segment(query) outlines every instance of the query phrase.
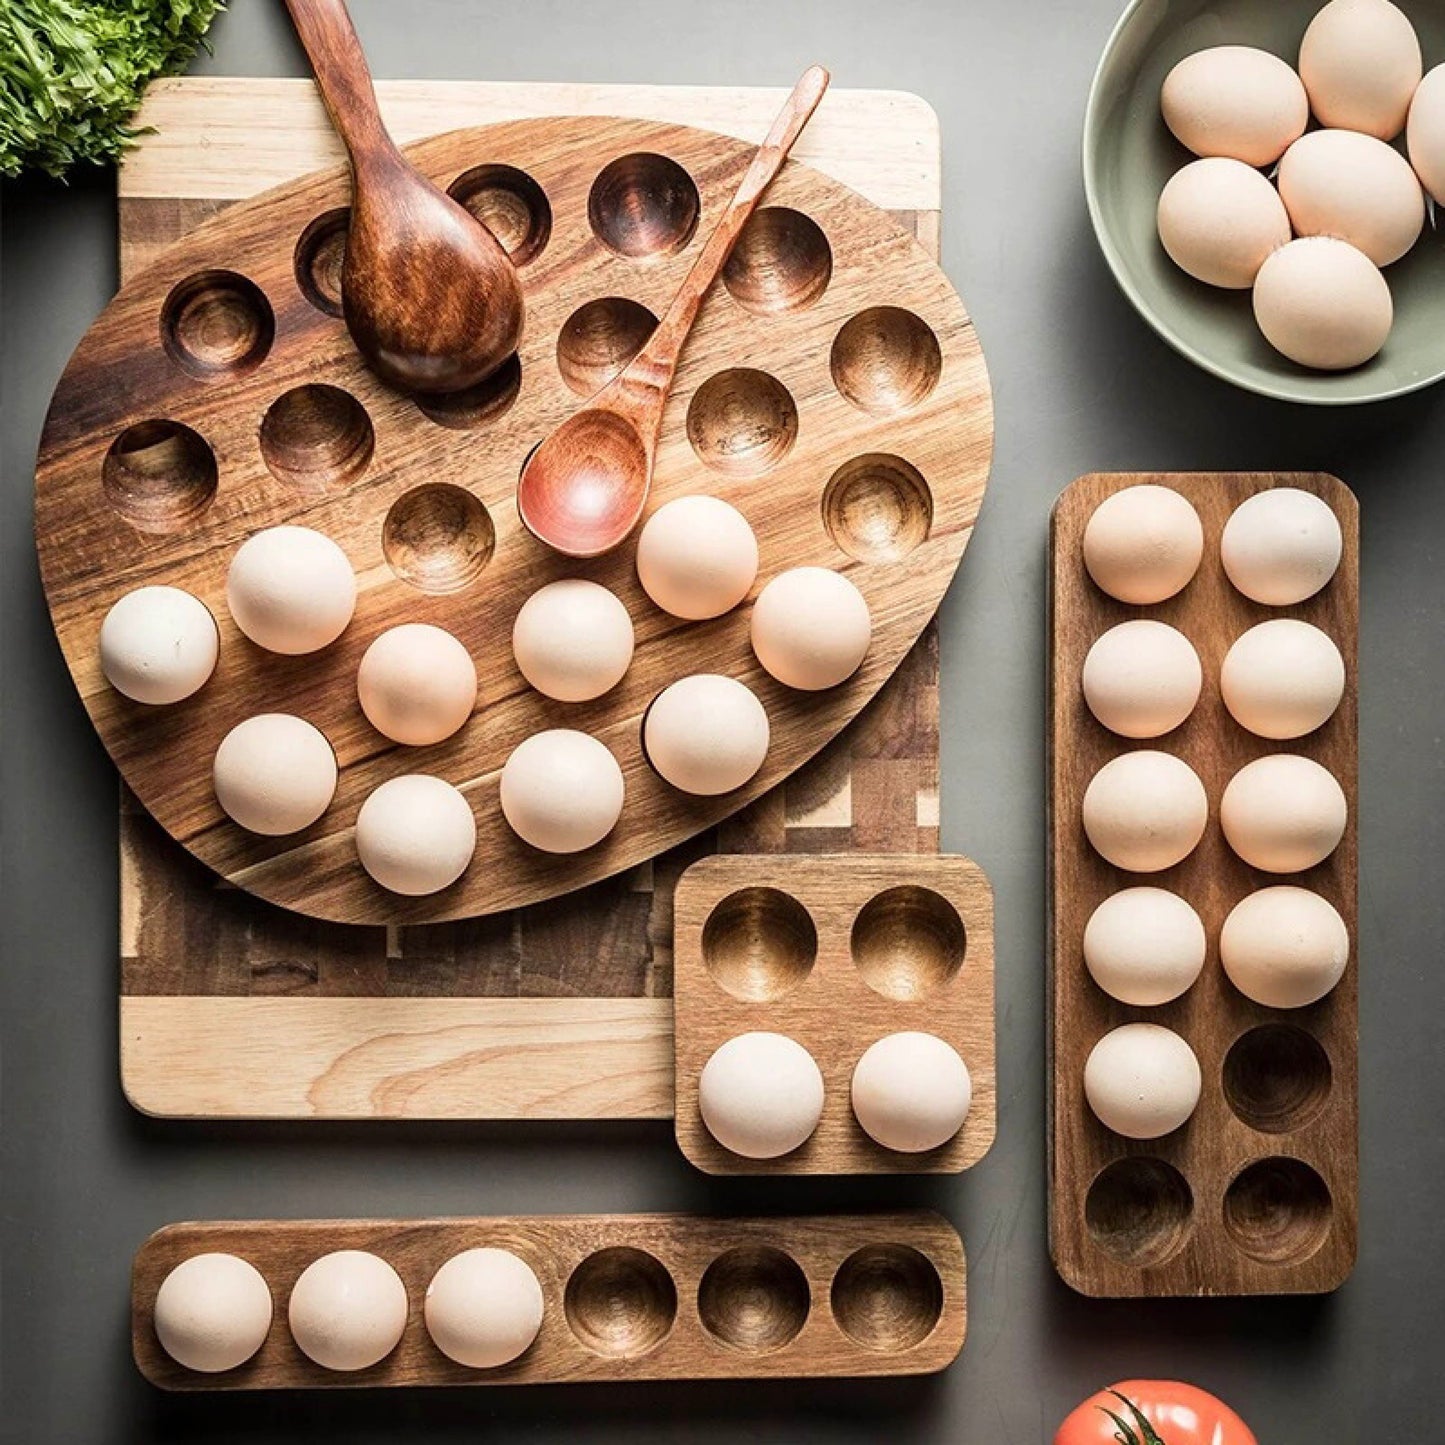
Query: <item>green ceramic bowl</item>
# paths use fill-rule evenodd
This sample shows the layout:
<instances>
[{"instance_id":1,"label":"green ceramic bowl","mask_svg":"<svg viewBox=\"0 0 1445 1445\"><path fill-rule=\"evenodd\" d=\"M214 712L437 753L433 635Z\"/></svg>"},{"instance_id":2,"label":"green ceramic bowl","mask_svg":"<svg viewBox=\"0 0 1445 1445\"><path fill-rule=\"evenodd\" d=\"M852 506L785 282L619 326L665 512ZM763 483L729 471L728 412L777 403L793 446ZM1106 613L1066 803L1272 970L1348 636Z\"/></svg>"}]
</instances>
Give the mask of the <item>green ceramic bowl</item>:
<instances>
[{"instance_id":1,"label":"green ceramic bowl","mask_svg":"<svg viewBox=\"0 0 1445 1445\"><path fill-rule=\"evenodd\" d=\"M1105 48L1090 94L1084 129L1084 172L1087 201L1098 240L1120 286L1144 318L1173 347L1207 371L1248 390L1279 399L1322 405L1342 405L1380 400L1423 388L1445 377L1445 209L1412 252L1386 271L1395 302L1396 324L1382 353L1365 366L1343 373L1314 373L1291 362L1270 348L1254 324L1249 293L1224 291L1199 283L1174 266L1158 241L1155 217L1158 197L1168 178L1191 158L1166 129L1158 107L1161 84L1174 63L1197 50L1230 42L1261 47L1295 63L1302 34L1325 0L1132 0ZM1445 60L1445 7L1436 0L1398 0L1420 35L1427 70Z\"/></svg>"}]
</instances>

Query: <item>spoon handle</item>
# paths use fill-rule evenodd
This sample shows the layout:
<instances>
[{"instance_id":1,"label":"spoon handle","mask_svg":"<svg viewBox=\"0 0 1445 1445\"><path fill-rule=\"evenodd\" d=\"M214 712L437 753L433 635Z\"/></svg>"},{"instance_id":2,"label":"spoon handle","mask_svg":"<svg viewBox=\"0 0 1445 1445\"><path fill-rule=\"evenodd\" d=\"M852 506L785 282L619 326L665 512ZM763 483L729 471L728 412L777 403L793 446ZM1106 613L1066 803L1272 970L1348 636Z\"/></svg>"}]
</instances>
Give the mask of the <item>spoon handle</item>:
<instances>
[{"instance_id":1,"label":"spoon handle","mask_svg":"<svg viewBox=\"0 0 1445 1445\"><path fill-rule=\"evenodd\" d=\"M325 106L334 126L350 153L353 165L394 153L394 146L381 119L370 72L344 0L284 0L313 71Z\"/></svg>"}]
</instances>

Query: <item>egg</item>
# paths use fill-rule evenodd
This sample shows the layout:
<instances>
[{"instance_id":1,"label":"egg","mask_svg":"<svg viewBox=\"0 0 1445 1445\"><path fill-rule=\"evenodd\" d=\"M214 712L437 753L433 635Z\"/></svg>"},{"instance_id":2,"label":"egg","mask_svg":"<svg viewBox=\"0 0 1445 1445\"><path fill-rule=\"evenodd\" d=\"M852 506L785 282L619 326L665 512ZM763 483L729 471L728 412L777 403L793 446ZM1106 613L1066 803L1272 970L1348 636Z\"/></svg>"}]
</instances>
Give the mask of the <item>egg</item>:
<instances>
[{"instance_id":1,"label":"egg","mask_svg":"<svg viewBox=\"0 0 1445 1445\"><path fill-rule=\"evenodd\" d=\"M1412 166L1391 146L1371 136L1344 130L1314 130L1294 143L1284 155L1278 171L1279 193L1295 231L1302 236L1328 236L1342 239L1359 249L1378 267L1387 266L1404 256L1418 241L1426 218L1424 193Z\"/></svg>"},{"instance_id":2,"label":"egg","mask_svg":"<svg viewBox=\"0 0 1445 1445\"><path fill-rule=\"evenodd\" d=\"M1316 495L1301 489L1280 487L1258 492L1237 507L1226 523L1221 539L1221 562L1234 588L1251 600L1270 606L1290 606L1314 596L1333 579L1343 554L1343 536L1339 520L1326 502Z\"/></svg>"},{"instance_id":3,"label":"egg","mask_svg":"<svg viewBox=\"0 0 1445 1445\"><path fill-rule=\"evenodd\" d=\"M408 1301L405 1286L393 1266L372 1253L348 1249L321 1256L304 1270L293 1287L288 1307L289 1329L298 1348L315 1363L332 1371L349 1372L365 1369L384 1359L399 1344L407 1323Z\"/></svg>"},{"instance_id":4,"label":"egg","mask_svg":"<svg viewBox=\"0 0 1445 1445\"><path fill-rule=\"evenodd\" d=\"M1238 856L1253 867L1272 873L1292 873L1312 868L1331 854L1341 841L1347 822L1347 801L1338 781L1319 763L1299 755L1275 754L1256 759L1239 770L1228 783L1221 798L1220 819L1225 837Z\"/></svg>"},{"instance_id":5,"label":"egg","mask_svg":"<svg viewBox=\"0 0 1445 1445\"><path fill-rule=\"evenodd\" d=\"M476 822L469 802L457 788L439 777L423 774L406 774L381 783L363 802L356 818L355 843L360 862L372 879L388 891L407 896L427 896L451 885L468 869L476 846Z\"/></svg>"},{"instance_id":6,"label":"egg","mask_svg":"<svg viewBox=\"0 0 1445 1445\"><path fill-rule=\"evenodd\" d=\"M1404 127L1411 100L1422 78L1423 64L1419 39L1408 17L1389 0L1333 0L1314 16L1301 42L1298 68L1314 114L1322 125L1362 132L1386 141L1395 138Z\"/></svg>"},{"instance_id":7,"label":"egg","mask_svg":"<svg viewBox=\"0 0 1445 1445\"><path fill-rule=\"evenodd\" d=\"M549 583L533 593L521 607L513 626L512 645L517 665L529 684L543 695L562 702L583 702L602 696L621 680L631 663L634 647L634 629L624 604L604 586L585 579L571 578Z\"/></svg>"},{"instance_id":8,"label":"egg","mask_svg":"<svg viewBox=\"0 0 1445 1445\"><path fill-rule=\"evenodd\" d=\"M1097 506L1086 525L1082 544L1085 566L1096 585L1109 596L1129 604L1144 605L1159 603L1181 591L1195 577L1203 552L1203 526L1193 506L1177 491L1155 484L1138 484L1113 493Z\"/></svg>"},{"instance_id":9,"label":"egg","mask_svg":"<svg viewBox=\"0 0 1445 1445\"><path fill-rule=\"evenodd\" d=\"M967 1117L973 1096L969 1069L953 1046L927 1032L908 1031L891 1034L874 1042L859 1059L852 1075L851 1102L858 1124L879 1145L895 1152L920 1153L942 1147L960 1131Z\"/></svg>"},{"instance_id":10,"label":"egg","mask_svg":"<svg viewBox=\"0 0 1445 1445\"><path fill-rule=\"evenodd\" d=\"M524 842L544 852L563 854L579 852L597 844L610 833L621 815L625 790L622 770L612 752L600 740L580 731L554 728L528 737L511 752L503 768L500 784L500 803L507 822Z\"/></svg>"},{"instance_id":11,"label":"egg","mask_svg":"<svg viewBox=\"0 0 1445 1445\"><path fill-rule=\"evenodd\" d=\"M711 1054L698 1079L698 1103L703 1122L716 1141L731 1152L750 1159L773 1159L794 1151L812 1136L821 1118L824 1099L823 1077L810 1053L793 1039L773 1032L752 1032L733 1037Z\"/></svg>"},{"instance_id":12,"label":"egg","mask_svg":"<svg viewBox=\"0 0 1445 1445\"><path fill-rule=\"evenodd\" d=\"M357 588L354 570L340 546L319 531L287 524L255 533L235 552L227 576L227 603L233 619L242 633L266 650L289 655L307 654L325 647L338 638L348 625L355 609Z\"/></svg>"},{"instance_id":13,"label":"egg","mask_svg":"<svg viewBox=\"0 0 1445 1445\"><path fill-rule=\"evenodd\" d=\"M1160 1138L1183 1126L1196 1110L1202 1089L1202 1075L1198 1060L1188 1043L1175 1032L1155 1024L1133 1023L1118 1027L1098 1040L1085 1064L1084 1087L1089 1106L1105 1126L1123 1137L1142 1140Z\"/></svg>"},{"instance_id":14,"label":"egg","mask_svg":"<svg viewBox=\"0 0 1445 1445\"><path fill-rule=\"evenodd\" d=\"M529 1349L540 1331L545 1309L543 1291L532 1268L514 1253L493 1246L467 1249L444 1262L429 1282L424 1301L424 1320L430 1337L440 1352L459 1364L476 1369L495 1368L515 1360Z\"/></svg>"},{"instance_id":15,"label":"egg","mask_svg":"<svg viewBox=\"0 0 1445 1445\"><path fill-rule=\"evenodd\" d=\"M1381 351L1393 326L1393 300L1383 273L1364 253L1343 240L1322 236L1298 238L1271 254L1259 271L1253 295L1253 308L1259 328L1275 350L1304 367L1328 371L1352 369L1370 360Z\"/></svg>"},{"instance_id":16,"label":"egg","mask_svg":"<svg viewBox=\"0 0 1445 1445\"><path fill-rule=\"evenodd\" d=\"M262 1346L271 1326L273 1307L272 1297L262 1274L249 1262L228 1253L202 1253L182 1261L165 1276L154 1300L153 1321L157 1338L168 1355L187 1370L210 1374L233 1370L250 1359Z\"/></svg>"},{"instance_id":17,"label":"egg","mask_svg":"<svg viewBox=\"0 0 1445 1445\"><path fill-rule=\"evenodd\" d=\"M751 643L761 665L778 681L797 690L818 691L840 685L859 668L872 640L869 607L858 588L845 576L825 567L798 567L777 575L763 588L752 608Z\"/></svg>"},{"instance_id":18,"label":"egg","mask_svg":"<svg viewBox=\"0 0 1445 1445\"><path fill-rule=\"evenodd\" d=\"M1227 653L1221 669L1221 694L1228 711L1242 727L1259 736L1279 740L1299 738L1323 725L1335 712L1343 696L1346 678L1344 663L1336 643L1320 629L1300 620L1277 618L1256 625L1235 641Z\"/></svg>"},{"instance_id":19,"label":"egg","mask_svg":"<svg viewBox=\"0 0 1445 1445\"><path fill-rule=\"evenodd\" d=\"M1250 288L1268 255L1291 240L1290 220L1276 188L1258 171L1239 161L1221 158L1195 160L1170 178L1159 197L1156 222L1162 246L1175 264L1194 278L1217 287L1240 290Z\"/></svg>"},{"instance_id":20,"label":"egg","mask_svg":"<svg viewBox=\"0 0 1445 1445\"><path fill-rule=\"evenodd\" d=\"M663 505L646 522L638 539L636 563L640 583L654 603L667 613L690 621L718 617L738 605L749 593L758 571L759 549L753 530L738 509L717 497L698 495L678 498Z\"/></svg>"},{"instance_id":21,"label":"egg","mask_svg":"<svg viewBox=\"0 0 1445 1445\"><path fill-rule=\"evenodd\" d=\"M1272 886L1247 895L1228 914L1220 934L1220 957L1223 968L1235 987L1250 1000L1270 1008L1300 1008L1317 1002L1337 986L1347 967L1350 950L1349 932L1341 915L1327 900L1309 890L1292 886Z\"/></svg>"},{"instance_id":22,"label":"egg","mask_svg":"<svg viewBox=\"0 0 1445 1445\"><path fill-rule=\"evenodd\" d=\"M1082 671L1082 687L1087 705L1101 724L1117 734L1133 739L1154 738L1174 730L1188 718L1197 703L1202 685L1202 668L1195 648L1180 631L1164 623L1147 619L1134 619L1117 625L1099 637L1089 649Z\"/></svg>"},{"instance_id":23,"label":"egg","mask_svg":"<svg viewBox=\"0 0 1445 1445\"><path fill-rule=\"evenodd\" d=\"M1407 124L1407 147L1411 163L1422 185L1440 207L1445 207L1445 63L1432 69L1423 79L1413 98Z\"/></svg>"},{"instance_id":24,"label":"egg","mask_svg":"<svg viewBox=\"0 0 1445 1445\"><path fill-rule=\"evenodd\" d=\"M370 724L385 736L404 745L421 746L438 743L458 731L469 718L476 701L478 683L475 665L463 644L447 630L429 624L409 623L388 628L369 645L358 668L357 687L359 703Z\"/></svg>"},{"instance_id":25,"label":"egg","mask_svg":"<svg viewBox=\"0 0 1445 1445\"><path fill-rule=\"evenodd\" d=\"M1088 784L1083 801L1083 825L1092 846L1109 862L1127 871L1156 872L1175 866L1191 853L1202 837L1208 816L1208 804L1204 786L1189 765L1173 755L1158 751L1142 750L1121 754L1103 765Z\"/></svg>"},{"instance_id":26,"label":"egg","mask_svg":"<svg viewBox=\"0 0 1445 1445\"><path fill-rule=\"evenodd\" d=\"M1161 109L1168 128L1185 147L1200 157L1229 157L1252 167L1265 167L1277 161L1288 145L1304 132L1309 118L1308 99L1301 79L1285 61L1267 51L1240 45L1222 45L1195 52L1177 63L1166 76L1161 93Z\"/></svg>"},{"instance_id":27,"label":"egg","mask_svg":"<svg viewBox=\"0 0 1445 1445\"><path fill-rule=\"evenodd\" d=\"M218 658L219 640L215 619L203 603L185 590L169 586L143 586L124 595L108 610L99 632L99 652L102 671L112 687L133 701L153 705L169 705L195 694L212 675Z\"/></svg>"},{"instance_id":28,"label":"egg","mask_svg":"<svg viewBox=\"0 0 1445 1445\"><path fill-rule=\"evenodd\" d=\"M713 797L741 787L753 778L765 761L770 741L769 719L762 704L748 686L728 676L700 673L677 681L662 691L645 714L642 745L651 764L666 781L683 792Z\"/></svg>"},{"instance_id":29,"label":"egg","mask_svg":"<svg viewBox=\"0 0 1445 1445\"><path fill-rule=\"evenodd\" d=\"M310 826L326 812L334 795L339 775L335 755L325 735L310 722L290 714L271 713L253 716L236 725L225 735L213 759L213 785L218 804L235 823L252 832L273 837L291 834Z\"/></svg>"},{"instance_id":30,"label":"egg","mask_svg":"<svg viewBox=\"0 0 1445 1445\"><path fill-rule=\"evenodd\" d=\"M1196 982L1205 964L1207 944L1205 929L1198 913L1184 898L1163 888L1140 886L1116 892L1097 906L1086 924L1082 945L1085 964L1093 980L1105 993L1123 1003L1139 1007L1156 1007L1178 998Z\"/></svg>"}]
</instances>

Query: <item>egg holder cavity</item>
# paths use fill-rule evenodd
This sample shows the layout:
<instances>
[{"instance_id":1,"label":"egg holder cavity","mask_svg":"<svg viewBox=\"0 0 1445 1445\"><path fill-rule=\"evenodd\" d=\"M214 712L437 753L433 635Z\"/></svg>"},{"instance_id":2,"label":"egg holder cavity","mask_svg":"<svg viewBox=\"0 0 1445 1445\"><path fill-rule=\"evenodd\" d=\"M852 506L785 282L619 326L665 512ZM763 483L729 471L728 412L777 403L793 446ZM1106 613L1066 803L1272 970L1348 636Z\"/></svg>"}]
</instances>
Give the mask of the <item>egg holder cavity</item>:
<instances>
[{"instance_id":1,"label":"egg holder cavity","mask_svg":"<svg viewBox=\"0 0 1445 1445\"><path fill-rule=\"evenodd\" d=\"M996 1121L992 890L982 869L964 856L718 855L695 863L677 883L674 904L676 1135L684 1155L711 1174L951 1173L978 1163L993 1142ZM775 1159L747 1159L726 1149L709 1133L698 1108L698 1075L714 1051L729 1039L754 1029L785 1034L810 1051L824 1078L824 1105L819 1125L802 1146ZM876 1143L858 1124L849 1101L853 1068L866 1049L880 1038L907 1029L935 1034L960 1053L972 1077L972 1102L963 1127L948 1143L924 1153L897 1153Z\"/></svg>"},{"instance_id":2,"label":"egg holder cavity","mask_svg":"<svg viewBox=\"0 0 1445 1445\"><path fill-rule=\"evenodd\" d=\"M1358 506L1350 490L1328 474L1093 474L1074 481L1055 505L1051 530L1049 771L1051 893L1049 1197L1051 1252L1062 1278L1086 1295L1123 1297L1319 1293L1339 1287L1353 1267L1357 1236L1357 762ZM1257 1005L1233 988L1219 963L1219 930L1236 901L1257 888L1290 882L1322 894L1345 919L1351 938L1350 964L1336 989L1306 1009L1278 1010ZM1157 874L1126 873L1101 858L1083 833L1081 800L1092 777L1107 760L1138 746L1177 754L1197 772L1209 797L1210 820L1199 846L1180 864ZM1350 809L1344 837L1329 858L1301 875L1269 874L1249 867L1230 849L1217 822L1225 783L1248 761L1270 753L1297 753L1321 763L1341 783ZM1231 644L1251 626L1274 617L1300 618L1321 629L1337 643L1346 665L1346 693L1332 718L1306 737L1275 743L1247 732L1228 714L1219 692L1220 667ZM1132 1007L1110 998L1091 980L1083 959L1083 930L1098 903L1122 888L1143 883L1175 891L1196 909L1205 926L1208 948L1202 976L1181 998L1157 1008ZM1138 483L1158 483L1183 494L1203 521L1205 548L1197 575L1180 593L1160 604L1136 608L1107 597L1089 578L1081 553L1085 525L1102 499ZM1087 650L1110 626L1135 617L1155 618L1182 631L1199 653L1205 684L1196 708L1179 729L1137 744L1107 731L1089 711L1079 682ZM1219 541L1226 520L1246 497L1282 485L1321 496L1340 520L1345 550L1334 579L1315 596L1293 607L1267 607L1235 591L1221 567ZM1129 1021L1158 1023L1182 1035L1197 1055L1205 1083L1191 1121L1160 1140L1132 1141L1110 1132L1092 1113L1083 1091L1084 1065L1096 1041Z\"/></svg>"},{"instance_id":3,"label":"egg holder cavity","mask_svg":"<svg viewBox=\"0 0 1445 1445\"><path fill-rule=\"evenodd\" d=\"M913 1375L940 1371L958 1356L966 1329L965 1259L958 1233L933 1212L909 1212L761 1219L666 1215L539 1216L471 1219L220 1222L172 1224L149 1237L135 1257L132 1275L132 1345L137 1367L154 1385L176 1390L532 1384L620 1380ZM317 1257L340 1249L368 1250L394 1267L406 1288L409 1313L402 1340L383 1360L367 1369L344 1373L321 1368L300 1351L287 1328L287 1303L298 1276ZM528 1263L543 1289L544 1309L540 1333L526 1352L507 1365L481 1370L457 1364L436 1349L422 1317L427 1286L441 1264L461 1251L484 1246L510 1250ZM270 1287L274 1307L270 1330L256 1355L236 1369L213 1375L187 1370L164 1352L153 1326L154 1299L164 1277L183 1260L208 1251L234 1254L254 1264Z\"/></svg>"},{"instance_id":4,"label":"egg holder cavity","mask_svg":"<svg viewBox=\"0 0 1445 1445\"><path fill-rule=\"evenodd\" d=\"M787 777L857 714L901 662L937 607L967 542L983 491L991 446L991 411L983 359L961 302L933 261L890 217L838 183L795 163L786 168L702 311L664 421L653 504L700 490L730 499L751 521L763 551L758 587L783 568L810 562L845 570L871 603L873 646L856 676L824 694L792 693L761 672L747 644L747 606L713 623L684 624L654 609L635 580L632 545L582 565L551 555L519 525L512 494L526 453L641 346L752 154L744 143L685 127L622 120L555 118L455 132L407 148L412 160L490 222L521 266L529 323L518 357L473 392L419 403L383 387L361 364L338 317L347 176L327 171L239 204L174 246L122 291L81 343L56 391L42 444L37 480L37 539L45 588L62 649L94 723L129 785L166 830L228 881L283 906L333 921L402 923L466 917L525 905L623 871L719 821ZM357 614L341 640L319 654L289 659L261 652L238 633L224 606L226 565L251 531L284 522L317 527L343 545L359 577ZM561 725L598 735L621 761L629 794L619 826L597 847L564 859L532 850L509 831L496 801L500 765L524 736ZM720 799L689 798L666 786L642 757L639 720L664 685L699 670L733 674L759 693L773 724L770 756L750 784ZM513 617L537 585L572 574L603 581L624 600L638 630L634 666L614 692L592 704L558 706L526 687L506 645ZM246 715L293 711L322 728L341 765L337 795L319 822L290 838L256 838L225 819L211 793L210 760L223 734ZM367 644L387 625L430 621L457 634L479 665L479 711L454 739L420 750L392 746L367 725L355 697L356 667ZM359 804L381 781L413 771L434 772L463 788L479 823L475 863L452 888L419 900L385 894L359 867L351 835ZM116 597L145 581L190 589L215 615L222 639L218 670L199 694L167 710L134 705L105 685L95 652L99 622Z\"/></svg>"}]
</instances>

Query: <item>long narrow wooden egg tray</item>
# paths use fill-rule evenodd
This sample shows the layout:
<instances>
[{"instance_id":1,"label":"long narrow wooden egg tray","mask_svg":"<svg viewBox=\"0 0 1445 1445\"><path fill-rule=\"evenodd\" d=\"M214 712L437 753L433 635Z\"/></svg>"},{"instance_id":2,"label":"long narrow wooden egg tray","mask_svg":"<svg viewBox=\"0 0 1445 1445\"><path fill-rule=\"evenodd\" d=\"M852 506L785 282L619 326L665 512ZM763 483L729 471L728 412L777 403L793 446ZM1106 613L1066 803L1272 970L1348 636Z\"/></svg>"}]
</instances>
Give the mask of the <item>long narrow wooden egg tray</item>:
<instances>
[{"instance_id":1,"label":"long narrow wooden egg tray","mask_svg":"<svg viewBox=\"0 0 1445 1445\"><path fill-rule=\"evenodd\" d=\"M674 901L676 1135L683 1152L696 1166L712 1174L952 1173L976 1164L993 1142L996 1118L992 889L981 868L962 856L819 855L717 855L694 864L678 881ZM709 1133L698 1107L698 1077L713 1052L733 1036L756 1030L784 1033L810 1051L824 1077L824 1113L813 1135L793 1152L776 1159L747 1159L726 1149ZM853 1067L877 1039L906 1029L933 1033L958 1050L970 1073L973 1099L963 1127L947 1144L922 1154L900 1154L878 1145L858 1124L849 1101Z\"/></svg>"},{"instance_id":2,"label":"long narrow wooden egg tray","mask_svg":"<svg viewBox=\"0 0 1445 1445\"><path fill-rule=\"evenodd\" d=\"M1049 1190L1051 1249L1058 1271L1073 1288L1095 1296L1178 1296L1319 1293L1339 1287L1354 1265L1358 1225L1357 690L1358 588L1358 505L1348 487L1326 474L1089 474L1069 486L1054 508L1051 541L1050 863L1051 893ZM1338 987L1310 1007L1281 1011L1256 1004L1232 987L1219 961L1219 930L1234 904L1257 888L1294 883L1323 895L1344 917L1352 944L1349 965ZM1208 793L1211 819L1201 843L1182 864L1158 874L1125 874L1094 852L1082 827L1082 797L1095 772L1109 759L1136 746L1175 753L1196 770ZM1349 806L1344 838L1326 861L1302 874L1280 875L1253 870L1232 851L1218 824L1219 799L1230 777L1255 757L1278 751L1318 760L1340 782ZM1337 711L1321 728L1302 738L1277 743L1255 736L1233 721L1219 694L1219 670L1230 645L1248 628L1275 616L1310 621L1336 641L1346 666L1346 689ZM1133 1008L1108 997L1090 978L1081 952L1084 927L1096 906L1117 890L1142 883L1173 890L1194 906L1205 926L1209 948L1202 976L1181 998L1158 1008ZM1083 528L1102 499L1140 482L1172 487L1193 504L1204 525L1205 551L1198 574L1178 595L1154 607L1132 607L1109 598L1090 580L1082 559ZM1159 619L1181 630L1200 654L1204 683L1198 706L1180 729L1138 745L1107 731L1087 709L1080 682L1087 649L1109 627L1137 616ZM1304 489L1325 499L1340 521L1345 549L1335 578L1315 596L1293 607L1264 607L1236 592L1222 569L1218 544L1226 520L1244 499L1274 486ZM1111 1132L1093 1115L1083 1092L1084 1065L1095 1042L1113 1027L1149 1021L1175 1030L1191 1045L1201 1065L1204 1092L1191 1121L1163 1139L1133 1142Z\"/></svg>"},{"instance_id":3,"label":"long narrow wooden egg tray","mask_svg":"<svg viewBox=\"0 0 1445 1445\"><path fill-rule=\"evenodd\" d=\"M913 1375L940 1371L954 1360L963 1344L966 1325L965 1256L957 1231L936 1212L908 1212L759 1219L678 1215L615 1215L371 1221L188 1222L160 1229L137 1251L132 1274L132 1343L138 1369L153 1383L171 1391L524 1384L678 1379ZM362 1371L339 1373L314 1364L295 1344L286 1325L289 1294L302 1271L318 1257L343 1248L374 1253L395 1267L406 1288L410 1314L400 1343L383 1361ZM475 1370L455 1363L435 1348L422 1317L426 1288L440 1265L462 1250L486 1246L510 1250L530 1265L542 1288L545 1314L537 1339L521 1357L502 1367ZM161 1347L151 1320L156 1293L167 1274L188 1257L207 1252L231 1253L251 1262L265 1278L273 1298L272 1328L252 1360L223 1374L199 1374L177 1364Z\"/></svg>"}]
</instances>

